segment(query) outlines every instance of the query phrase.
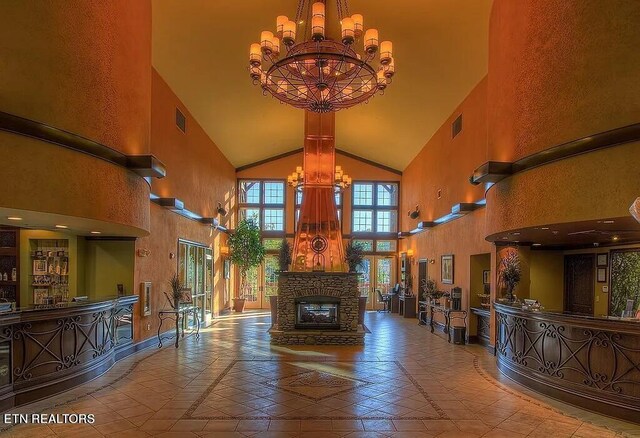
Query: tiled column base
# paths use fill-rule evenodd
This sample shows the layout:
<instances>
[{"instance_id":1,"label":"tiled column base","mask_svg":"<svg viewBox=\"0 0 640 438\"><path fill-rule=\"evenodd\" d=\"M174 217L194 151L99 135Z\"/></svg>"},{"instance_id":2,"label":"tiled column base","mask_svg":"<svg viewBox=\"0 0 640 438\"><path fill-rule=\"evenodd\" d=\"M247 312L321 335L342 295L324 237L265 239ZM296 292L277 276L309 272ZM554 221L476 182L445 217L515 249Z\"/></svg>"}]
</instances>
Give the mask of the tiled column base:
<instances>
[{"instance_id":1,"label":"tiled column base","mask_svg":"<svg viewBox=\"0 0 640 438\"><path fill-rule=\"evenodd\" d=\"M365 332L360 325L356 331L349 332L335 331L296 330L283 331L273 327L269 332L271 336L271 344L276 345L364 345L364 340Z\"/></svg>"}]
</instances>

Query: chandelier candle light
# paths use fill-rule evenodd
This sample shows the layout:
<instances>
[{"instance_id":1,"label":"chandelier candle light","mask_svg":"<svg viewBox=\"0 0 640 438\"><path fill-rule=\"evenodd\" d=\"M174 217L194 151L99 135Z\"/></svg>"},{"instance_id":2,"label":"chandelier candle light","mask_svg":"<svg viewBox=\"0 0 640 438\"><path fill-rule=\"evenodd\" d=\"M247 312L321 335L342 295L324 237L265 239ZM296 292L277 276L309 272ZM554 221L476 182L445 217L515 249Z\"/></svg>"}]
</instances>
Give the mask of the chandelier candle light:
<instances>
[{"instance_id":1,"label":"chandelier candle light","mask_svg":"<svg viewBox=\"0 0 640 438\"><path fill-rule=\"evenodd\" d=\"M338 16L341 26L340 40L334 40L326 37L326 13L325 2L316 2L311 4L309 0L299 0L294 21L281 14L276 19L276 33L266 30L261 33L260 42L251 44L249 58L251 77L255 85L260 84L265 95L269 93L280 101L298 108L320 113L336 111L366 102L378 92L384 92L395 73L392 42L388 41L379 42L378 29L365 29L363 14L349 15L347 0L336 0ZM378 51L380 65L376 68L374 62ZM281 57L281 43L287 52Z\"/></svg>"},{"instance_id":2,"label":"chandelier candle light","mask_svg":"<svg viewBox=\"0 0 640 438\"><path fill-rule=\"evenodd\" d=\"M352 178L348 175L344 173L341 166L336 165L335 168L334 187L337 192L341 192L350 187L352 182ZM297 166L295 171L291 174L287 176L287 184L293 188L297 190L302 190L304 186L304 172L302 166Z\"/></svg>"}]
</instances>

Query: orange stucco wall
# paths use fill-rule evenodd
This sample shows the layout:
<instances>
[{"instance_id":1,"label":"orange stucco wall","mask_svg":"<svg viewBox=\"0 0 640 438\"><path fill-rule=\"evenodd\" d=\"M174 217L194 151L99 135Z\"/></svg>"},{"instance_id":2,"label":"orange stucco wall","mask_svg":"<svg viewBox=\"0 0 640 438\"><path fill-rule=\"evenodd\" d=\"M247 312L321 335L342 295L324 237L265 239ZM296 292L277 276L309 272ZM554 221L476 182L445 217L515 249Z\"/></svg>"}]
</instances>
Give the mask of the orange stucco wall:
<instances>
[{"instance_id":1,"label":"orange stucco wall","mask_svg":"<svg viewBox=\"0 0 640 438\"><path fill-rule=\"evenodd\" d=\"M116 224L120 234L138 236L147 234L149 229L149 186L142 178L130 171L102 160L55 145L14 134L0 131L0 171L3 181L3 189L0 193L0 207L23 210L51 213L63 216L71 216L80 220L85 219Z\"/></svg>"},{"instance_id":2,"label":"orange stucco wall","mask_svg":"<svg viewBox=\"0 0 640 438\"><path fill-rule=\"evenodd\" d=\"M0 111L37 121L87 138L128 154L149 153L151 93L151 6L149 0L131 2L124 0L104 2L94 0L48 1L27 0L18 2L1 2L0 8L3 24L0 29L2 59L0 70ZM51 213L115 224L118 233L137 236L147 234L149 227L149 186L143 179L123 168L89 156L18 135L1 132L0 137L0 169L5 186L0 197L0 207Z\"/></svg>"},{"instance_id":3,"label":"orange stucco wall","mask_svg":"<svg viewBox=\"0 0 640 438\"><path fill-rule=\"evenodd\" d=\"M468 180L474 169L486 161L486 150L487 127L486 121L487 87L487 78L484 78L443 124L403 172L402 182L401 211L406 212L418 205L420 209L420 217L414 221L405 214L401 215L403 232L416 228L418 221L430 221L450 213L453 204L477 201L484 197L483 186L472 186ZM468 308L471 297L483 290L472 290L471 269L471 255L492 253L492 245L484 240L486 224L486 209L479 209L464 217L436 227L401 241L401 251L412 249L414 254L412 268L413 284L417 285L417 260L426 258L435 262L428 264L428 276L435 280L440 290L448 291L455 286L463 288L463 308ZM441 283L441 255L454 254L454 285ZM461 113L463 118L463 129L456 137L452 138L451 124ZM437 191L441 189L441 199L437 197ZM471 327L471 334L475 333L475 327Z\"/></svg>"},{"instance_id":4,"label":"orange stucco wall","mask_svg":"<svg viewBox=\"0 0 640 438\"><path fill-rule=\"evenodd\" d=\"M50 125L82 136L129 154L143 154L149 151L151 86L151 0L115 0L107 2L96 0L55 0L51 1L25 0L1 2L0 11L3 21L0 31L2 62L0 70L0 110Z\"/></svg>"},{"instance_id":5,"label":"orange stucco wall","mask_svg":"<svg viewBox=\"0 0 640 438\"><path fill-rule=\"evenodd\" d=\"M640 56L629 56L640 43L640 3L632 0L621 0L604 8L596 2L568 2L560 0L524 1L496 0L493 5L489 31L488 134L489 159L503 161L515 160L575 139L640 122ZM628 207L637 196L640 179L637 170L637 158L640 153L640 143L633 143L567 159L517 174L498 183L488 190L488 234L544 224L628 216Z\"/></svg>"},{"instance_id":6,"label":"orange stucco wall","mask_svg":"<svg viewBox=\"0 0 640 438\"><path fill-rule=\"evenodd\" d=\"M487 235L522 228L549 224L574 222L607 218L627 217L629 206L638 196L640 184L640 174L637 169L638 157L640 157L640 141L597 151L563 160L517 174L494 185L487 191Z\"/></svg>"},{"instance_id":7,"label":"orange stucco wall","mask_svg":"<svg viewBox=\"0 0 640 438\"><path fill-rule=\"evenodd\" d=\"M484 198L483 186L472 186L468 180L473 171L487 159L487 150L486 146L487 132L486 106L487 98L487 78L485 77L476 86L459 106L453 112L403 172L402 211L413 210L417 204L420 209L420 217L416 220L410 219L406 214L402 215L402 230L413 229L418 221L431 221L450 212L452 205L463 202L473 202ZM452 138L451 124L462 113L463 129L456 137ZM438 190L442 192L438 200Z\"/></svg>"},{"instance_id":8,"label":"orange stucco wall","mask_svg":"<svg viewBox=\"0 0 640 438\"><path fill-rule=\"evenodd\" d=\"M152 191L161 197L175 197L183 201L186 208L205 217L216 217L217 202L221 202L231 211L234 201L235 169L208 136L157 72L153 69L152 80L152 111L151 152L167 166L167 176L161 180L153 180ZM136 240L136 250L149 250L151 255L144 257L136 255L135 272L135 283L139 289L140 282L152 281L152 316L138 318L137 336L140 340L156 334L158 318L154 313L168 305L163 292L168 290L168 280L177 269L178 255L178 239L184 239L212 247L214 255L214 315L230 303L223 303L224 288L228 286L222 277L223 263L219 249L225 238L223 234L203 224L180 216L152 203L151 212L150 236ZM179 130L175 123L175 112L177 106L187 118L186 134ZM219 218L222 225L229 226L232 215Z\"/></svg>"},{"instance_id":9,"label":"orange stucco wall","mask_svg":"<svg viewBox=\"0 0 640 438\"><path fill-rule=\"evenodd\" d=\"M553 0L494 0L490 19L489 38L488 91L489 159L500 161L512 161L558 144L640 121L640 57L634 56L640 43L640 2L633 0L621 0L604 4L600 2Z\"/></svg>"}]
</instances>

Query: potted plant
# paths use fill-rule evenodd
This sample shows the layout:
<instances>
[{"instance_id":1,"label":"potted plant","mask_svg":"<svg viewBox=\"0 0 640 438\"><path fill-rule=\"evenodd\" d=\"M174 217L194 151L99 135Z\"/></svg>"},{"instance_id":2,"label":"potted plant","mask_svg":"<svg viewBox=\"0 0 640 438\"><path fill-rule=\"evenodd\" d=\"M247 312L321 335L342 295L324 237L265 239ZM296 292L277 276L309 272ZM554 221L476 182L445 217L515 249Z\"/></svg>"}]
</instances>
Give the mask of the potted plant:
<instances>
[{"instance_id":1,"label":"potted plant","mask_svg":"<svg viewBox=\"0 0 640 438\"><path fill-rule=\"evenodd\" d=\"M287 239L283 239L280 247L279 256L279 267L280 271L284 272L288 271L290 266L292 262L291 245Z\"/></svg>"},{"instance_id":2,"label":"potted plant","mask_svg":"<svg viewBox=\"0 0 640 438\"><path fill-rule=\"evenodd\" d=\"M425 280L424 278L421 286L422 292L421 300L425 301L431 297L434 296L437 291L437 286L435 281L431 278L426 278Z\"/></svg>"},{"instance_id":3,"label":"potted plant","mask_svg":"<svg viewBox=\"0 0 640 438\"><path fill-rule=\"evenodd\" d=\"M348 265L349 272L357 272L357 268L361 266L363 262L364 258L364 252L361 245L359 243L355 243L352 239L347 245L345 249L345 260Z\"/></svg>"},{"instance_id":4,"label":"potted plant","mask_svg":"<svg viewBox=\"0 0 640 438\"><path fill-rule=\"evenodd\" d=\"M171 290L171 294L164 293L171 307L175 310L179 310L180 301L182 296L182 292L185 286L181 281L177 273L174 273L169 281L169 283ZM176 316L176 325L175 323L176 330L175 337L176 335L175 347L178 348L179 338L179 326L177 315Z\"/></svg>"},{"instance_id":5,"label":"potted plant","mask_svg":"<svg viewBox=\"0 0 640 438\"><path fill-rule=\"evenodd\" d=\"M514 302L514 291L521 279L521 268L518 253L514 251L510 251L507 255L500 260L499 267L499 278L501 285L507 289L507 298L509 302Z\"/></svg>"},{"instance_id":6,"label":"potted plant","mask_svg":"<svg viewBox=\"0 0 640 438\"><path fill-rule=\"evenodd\" d=\"M228 243L231 253L230 258L231 262L237 266L239 271L240 277L239 294L234 300L234 310L237 312L242 312L248 295L252 292L250 283L247 280L247 274L249 270L261 264L265 256L265 250L261 240L260 230L253 220L242 219L238 224L234 232L228 237Z\"/></svg>"},{"instance_id":7,"label":"potted plant","mask_svg":"<svg viewBox=\"0 0 640 438\"><path fill-rule=\"evenodd\" d=\"M179 308L180 300L182 291L186 286L181 282L177 273L174 273L169 281L169 283L171 290L171 294L167 294L165 291L165 295L171 307L176 310Z\"/></svg>"}]
</instances>

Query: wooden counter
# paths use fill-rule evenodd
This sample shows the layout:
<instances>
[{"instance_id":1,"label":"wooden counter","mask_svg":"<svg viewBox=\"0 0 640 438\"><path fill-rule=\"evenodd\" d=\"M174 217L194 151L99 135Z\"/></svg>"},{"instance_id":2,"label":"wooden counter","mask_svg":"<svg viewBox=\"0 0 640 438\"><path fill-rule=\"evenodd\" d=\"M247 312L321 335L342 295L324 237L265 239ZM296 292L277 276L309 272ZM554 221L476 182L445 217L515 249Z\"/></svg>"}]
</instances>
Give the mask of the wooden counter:
<instances>
[{"instance_id":1,"label":"wooden counter","mask_svg":"<svg viewBox=\"0 0 640 438\"><path fill-rule=\"evenodd\" d=\"M35 306L0 314L0 411L39 399L91 380L108 370L133 344L133 307L138 299L137 295L104 300L60 304L53 306Z\"/></svg>"},{"instance_id":2,"label":"wooden counter","mask_svg":"<svg viewBox=\"0 0 640 438\"><path fill-rule=\"evenodd\" d=\"M516 307L495 303L497 336L496 343L497 364L501 372L533 390L578 406L632 422L640 423L640 320L572 315L543 312L524 311Z\"/></svg>"}]
</instances>

